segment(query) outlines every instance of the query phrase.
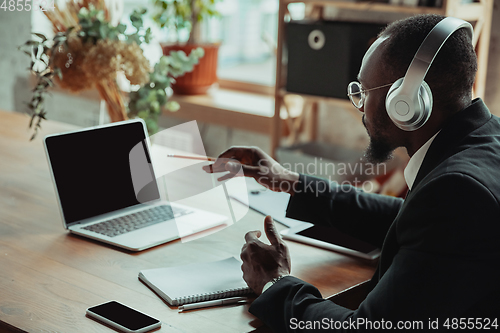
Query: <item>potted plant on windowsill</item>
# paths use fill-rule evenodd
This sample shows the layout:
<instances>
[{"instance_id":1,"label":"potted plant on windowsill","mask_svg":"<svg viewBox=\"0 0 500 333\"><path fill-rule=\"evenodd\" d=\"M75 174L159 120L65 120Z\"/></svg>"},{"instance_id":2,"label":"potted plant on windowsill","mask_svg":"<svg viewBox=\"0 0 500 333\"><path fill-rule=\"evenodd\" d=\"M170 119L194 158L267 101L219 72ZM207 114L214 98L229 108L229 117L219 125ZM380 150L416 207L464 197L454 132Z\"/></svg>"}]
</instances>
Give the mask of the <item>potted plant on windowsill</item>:
<instances>
[{"instance_id":1,"label":"potted plant on windowsill","mask_svg":"<svg viewBox=\"0 0 500 333\"><path fill-rule=\"evenodd\" d=\"M188 73L181 77L177 78L172 87L175 93L182 94L204 94L217 80L217 61L219 44L209 43L203 43L201 40L201 30L200 23L207 18L220 16L215 7L217 0L153 0L155 11L152 19L161 27L165 29L168 34L175 36L176 43L162 43L162 47L164 55L168 55L172 51L183 51L187 54L201 46L204 50L204 55L199 61L192 72ZM181 36L187 34L188 31L188 36L187 41L183 42Z\"/></svg>"}]
</instances>

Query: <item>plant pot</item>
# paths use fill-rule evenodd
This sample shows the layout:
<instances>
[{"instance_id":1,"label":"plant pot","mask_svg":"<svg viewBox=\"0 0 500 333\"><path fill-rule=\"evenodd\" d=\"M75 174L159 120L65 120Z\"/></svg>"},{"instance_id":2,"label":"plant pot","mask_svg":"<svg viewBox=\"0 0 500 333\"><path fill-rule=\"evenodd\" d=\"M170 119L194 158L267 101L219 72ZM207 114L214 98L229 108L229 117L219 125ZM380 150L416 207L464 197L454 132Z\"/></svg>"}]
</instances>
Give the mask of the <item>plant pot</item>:
<instances>
[{"instance_id":1,"label":"plant pot","mask_svg":"<svg viewBox=\"0 0 500 333\"><path fill-rule=\"evenodd\" d=\"M217 80L217 68L219 44L186 44L182 45L178 44L162 44L163 54L168 56L171 51L184 51L188 56L192 50L202 46L205 52L204 56L200 59L198 64L194 66L193 71L186 73L182 76L175 78L176 82L172 86L174 93L179 94L193 95L198 94L204 94Z\"/></svg>"}]
</instances>

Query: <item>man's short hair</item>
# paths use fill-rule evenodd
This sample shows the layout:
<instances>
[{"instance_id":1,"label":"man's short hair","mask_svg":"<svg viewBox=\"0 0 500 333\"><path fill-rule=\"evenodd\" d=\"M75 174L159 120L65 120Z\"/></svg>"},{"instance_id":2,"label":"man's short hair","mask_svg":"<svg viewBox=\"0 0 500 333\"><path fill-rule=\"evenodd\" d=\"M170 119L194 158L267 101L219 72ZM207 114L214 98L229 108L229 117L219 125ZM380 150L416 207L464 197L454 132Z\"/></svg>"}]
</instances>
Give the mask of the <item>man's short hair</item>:
<instances>
[{"instance_id":1,"label":"man's short hair","mask_svg":"<svg viewBox=\"0 0 500 333\"><path fill-rule=\"evenodd\" d=\"M471 99L471 93L477 69L477 57L469 37L465 29L459 29L450 36L438 53L424 79L430 86L434 99L434 103L443 109L447 107L451 108L462 103L468 103ZM429 14L415 16L394 22L388 25L378 36L390 36L384 43L383 54L384 64L389 75L395 80L404 76L414 56L422 42L433 27L445 17L440 15Z\"/></svg>"}]
</instances>

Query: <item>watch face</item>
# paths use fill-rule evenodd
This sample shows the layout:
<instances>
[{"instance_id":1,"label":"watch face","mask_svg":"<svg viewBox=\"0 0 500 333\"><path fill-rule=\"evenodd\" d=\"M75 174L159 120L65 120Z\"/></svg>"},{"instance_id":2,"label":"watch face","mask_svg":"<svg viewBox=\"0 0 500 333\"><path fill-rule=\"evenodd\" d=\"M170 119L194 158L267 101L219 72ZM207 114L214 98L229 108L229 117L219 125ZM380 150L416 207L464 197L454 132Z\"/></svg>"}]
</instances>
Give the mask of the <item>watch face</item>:
<instances>
[{"instance_id":1,"label":"watch face","mask_svg":"<svg viewBox=\"0 0 500 333\"><path fill-rule=\"evenodd\" d=\"M274 280L267 282L264 286L262 290L262 294L263 293L268 289L274 284Z\"/></svg>"},{"instance_id":2,"label":"watch face","mask_svg":"<svg viewBox=\"0 0 500 333\"><path fill-rule=\"evenodd\" d=\"M289 276L289 274L285 274L287 275L282 275L278 277L273 279L265 284L262 290L262 294L263 293L268 289L274 284L283 278L287 276Z\"/></svg>"}]
</instances>

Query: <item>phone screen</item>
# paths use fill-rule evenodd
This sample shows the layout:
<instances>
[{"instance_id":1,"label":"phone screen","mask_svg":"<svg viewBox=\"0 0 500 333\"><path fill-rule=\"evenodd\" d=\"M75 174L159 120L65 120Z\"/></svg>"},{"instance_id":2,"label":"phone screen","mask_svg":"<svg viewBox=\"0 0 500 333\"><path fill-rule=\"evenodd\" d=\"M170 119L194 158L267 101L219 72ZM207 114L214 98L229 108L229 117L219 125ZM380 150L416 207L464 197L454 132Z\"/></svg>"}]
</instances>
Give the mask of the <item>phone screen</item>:
<instances>
[{"instance_id":1,"label":"phone screen","mask_svg":"<svg viewBox=\"0 0 500 333\"><path fill-rule=\"evenodd\" d=\"M367 254L377 249L376 247L365 242L348 235L333 227L327 227L319 225L315 225L302 231L297 233L297 235L300 235L340 246Z\"/></svg>"},{"instance_id":2,"label":"phone screen","mask_svg":"<svg viewBox=\"0 0 500 333\"><path fill-rule=\"evenodd\" d=\"M98 315L116 323L130 330L136 330L156 324L159 322L157 319L153 318L135 310L118 302L114 301L111 301L106 303L89 308L88 311L92 312Z\"/></svg>"}]
</instances>

